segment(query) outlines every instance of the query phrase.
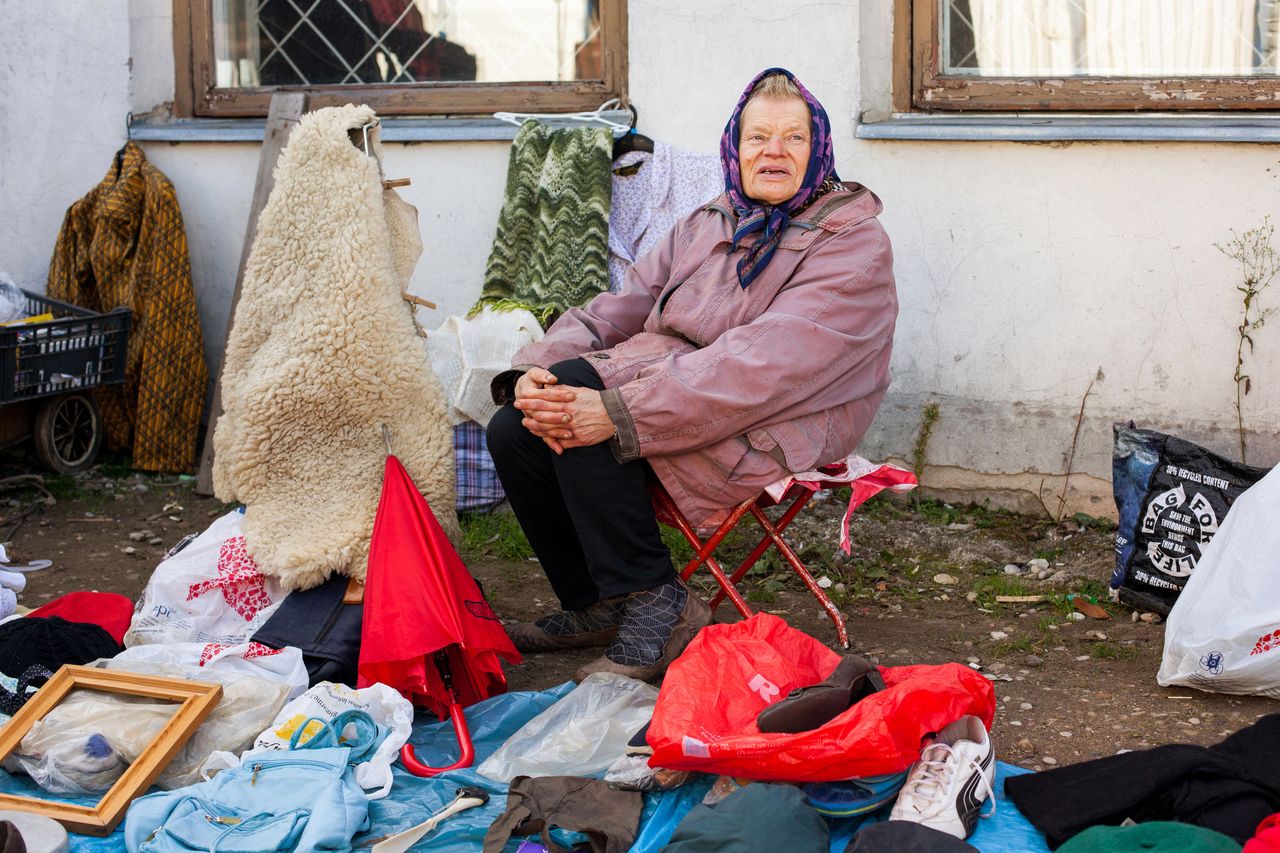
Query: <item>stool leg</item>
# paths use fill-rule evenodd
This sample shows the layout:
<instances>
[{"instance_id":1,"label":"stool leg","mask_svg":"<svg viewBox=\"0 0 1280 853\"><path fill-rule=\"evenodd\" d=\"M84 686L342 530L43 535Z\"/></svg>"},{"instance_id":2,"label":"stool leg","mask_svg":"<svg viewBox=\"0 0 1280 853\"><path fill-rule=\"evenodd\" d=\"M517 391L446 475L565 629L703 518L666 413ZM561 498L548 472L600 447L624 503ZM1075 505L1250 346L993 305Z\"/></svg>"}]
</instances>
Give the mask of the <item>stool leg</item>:
<instances>
[{"instance_id":1,"label":"stool leg","mask_svg":"<svg viewBox=\"0 0 1280 853\"><path fill-rule=\"evenodd\" d=\"M849 640L843 617L839 610L812 576L804 565L761 510L753 504L750 509L773 543L799 576L832 620L836 629L838 641L843 649L849 648Z\"/></svg>"},{"instance_id":2,"label":"stool leg","mask_svg":"<svg viewBox=\"0 0 1280 853\"><path fill-rule=\"evenodd\" d=\"M741 581L753 565L772 543L766 530L766 534L730 576L730 581L735 585ZM814 493L809 491L804 491L795 497L774 528L779 535L810 500Z\"/></svg>"},{"instance_id":3,"label":"stool leg","mask_svg":"<svg viewBox=\"0 0 1280 853\"><path fill-rule=\"evenodd\" d=\"M713 611L727 597L744 618L752 616L753 611L737 590L735 585L712 555L715 549L754 504L754 498L738 505L705 543L699 545L696 534L682 517L677 516L678 525L697 553L681 573L683 578L687 580L699 565L705 564L720 587L720 591L712 599L709 605Z\"/></svg>"},{"instance_id":4,"label":"stool leg","mask_svg":"<svg viewBox=\"0 0 1280 853\"><path fill-rule=\"evenodd\" d=\"M709 604L713 611L727 595L744 619L753 615L753 611L733 586L720 565L711 555L727 533L747 511L750 502L741 503L706 543L702 541L664 489L656 487L651 490L651 496L657 505L663 521L679 530L695 551L695 555L680 572L682 580L687 581L700 565L705 564L721 590Z\"/></svg>"}]
</instances>

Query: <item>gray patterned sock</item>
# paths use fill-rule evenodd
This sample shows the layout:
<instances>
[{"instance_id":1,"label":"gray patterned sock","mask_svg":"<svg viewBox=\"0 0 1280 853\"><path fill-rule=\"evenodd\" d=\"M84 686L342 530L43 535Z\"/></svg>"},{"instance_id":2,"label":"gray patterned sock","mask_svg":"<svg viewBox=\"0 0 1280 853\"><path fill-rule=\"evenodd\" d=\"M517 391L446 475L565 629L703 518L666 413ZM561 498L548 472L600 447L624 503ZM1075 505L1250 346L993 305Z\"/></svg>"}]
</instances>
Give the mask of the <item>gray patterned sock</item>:
<instances>
[{"instance_id":1,"label":"gray patterned sock","mask_svg":"<svg viewBox=\"0 0 1280 853\"><path fill-rule=\"evenodd\" d=\"M617 626L622 621L625 599L620 597L596 602L581 610L561 611L546 617L536 620L535 625L549 635L560 636L594 632Z\"/></svg>"},{"instance_id":2,"label":"gray patterned sock","mask_svg":"<svg viewBox=\"0 0 1280 853\"><path fill-rule=\"evenodd\" d=\"M632 594L625 599L626 605L617 637L606 651L606 656L616 663L628 666L651 666L661 659L664 647L685 607L688 592L681 584L670 582L654 589Z\"/></svg>"}]
</instances>

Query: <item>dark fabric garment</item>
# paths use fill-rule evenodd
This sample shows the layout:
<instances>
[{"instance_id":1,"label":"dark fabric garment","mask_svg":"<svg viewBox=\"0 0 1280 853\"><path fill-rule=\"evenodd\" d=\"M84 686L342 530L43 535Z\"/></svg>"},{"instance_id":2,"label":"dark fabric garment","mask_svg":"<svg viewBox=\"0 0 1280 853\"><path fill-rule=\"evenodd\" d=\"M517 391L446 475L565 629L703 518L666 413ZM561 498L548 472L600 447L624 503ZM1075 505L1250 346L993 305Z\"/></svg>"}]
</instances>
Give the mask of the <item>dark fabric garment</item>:
<instances>
[{"instance_id":1,"label":"dark fabric garment","mask_svg":"<svg viewBox=\"0 0 1280 853\"><path fill-rule=\"evenodd\" d=\"M648 490L649 469L644 461L618 463L608 443L570 449L559 456L521 424L523 414L508 403L495 414L488 427L488 446L510 504L565 610L580 610L602 599L651 589L676 580L669 552L662 541ZM586 361L577 359L556 363L550 369L562 385L602 389L604 384Z\"/></svg>"},{"instance_id":2,"label":"dark fabric garment","mask_svg":"<svg viewBox=\"0 0 1280 853\"><path fill-rule=\"evenodd\" d=\"M753 783L739 789L714 806L697 805L678 825L664 853L807 853L826 853L829 847L829 831L826 823L807 803L801 790L793 785Z\"/></svg>"},{"instance_id":3,"label":"dark fabric garment","mask_svg":"<svg viewBox=\"0 0 1280 853\"><path fill-rule=\"evenodd\" d=\"M57 616L44 618L29 616L0 624L0 671L15 677L26 672L32 665L39 664L55 671L64 664L82 665L101 658L112 658L124 650L103 627L89 623L71 622Z\"/></svg>"},{"instance_id":4,"label":"dark fabric garment","mask_svg":"<svg viewBox=\"0 0 1280 853\"><path fill-rule=\"evenodd\" d=\"M1065 853L1142 853L1149 850L1158 853L1240 853L1241 844L1224 835L1205 828L1177 822L1157 821L1126 827L1102 826L1092 827L1078 834L1060 848Z\"/></svg>"},{"instance_id":5,"label":"dark fabric garment","mask_svg":"<svg viewBox=\"0 0 1280 853\"><path fill-rule=\"evenodd\" d=\"M1117 755L1044 772L1011 777L1005 781L1005 792L1023 813L1046 837L1051 848L1056 848L1091 825L1120 825L1127 817L1137 822L1174 820L1214 829L1243 843L1266 816L1280 809L1280 714L1270 714L1209 748L1180 743Z\"/></svg>"},{"instance_id":6,"label":"dark fabric garment","mask_svg":"<svg viewBox=\"0 0 1280 853\"><path fill-rule=\"evenodd\" d=\"M253 641L277 649L292 646L301 648L310 686L326 680L354 687L356 683L362 629L363 605L342 603L350 578L336 574L318 587L291 592L252 637Z\"/></svg>"},{"instance_id":7,"label":"dark fabric garment","mask_svg":"<svg viewBox=\"0 0 1280 853\"><path fill-rule=\"evenodd\" d=\"M42 686L53 676L53 672L41 664L34 664L17 677L16 691L10 691L0 686L0 711L11 716L16 714L35 693L28 693L28 688ZM4 850L0 848L0 853Z\"/></svg>"},{"instance_id":8,"label":"dark fabric garment","mask_svg":"<svg viewBox=\"0 0 1280 853\"><path fill-rule=\"evenodd\" d=\"M564 776L536 777L518 776L511 782L505 812L490 827L485 837L482 853L500 853L511 835L539 835L544 845L555 853L565 852L550 839L550 828L555 827L584 833L588 837L592 853L625 853L636 838L643 805L643 795L637 792L615 790L602 780Z\"/></svg>"},{"instance_id":9,"label":"dark fabric garment","mask_svg":"<svg viewBox=\"0 0 1280 853\"><path fill-rule=\"evenodd\" d=\"M123 306L132 311L126 354L124 384L93 388L109 448L130 451L132 468L153 471L188 471L194 468L197 452L196 443L208 380L201 326L191 274L187 242L176 191L169 179L147 160L138 144L129 141L117 154L102 182L68 208L51 258L46 288L47 296L101 313Z\"/></svg>"},{"instance_id":10,"label":"dark fabric garment","mask_svg":"<svg viewBox=\"0 0 1280 853\"><path fill-rule=\"evenodd\" d=\"M28 618L58 616L72 622L81 622L99 625L119 643L123 643L123 638L130 625L134 610L134 602L124 594L77 591L56 598L27 614Z\"/></svg>"},{"instance_id":11,"label":"dark fabric garment","mask_svg":"<svg viewBox=\"0 0 1280 853\"><path fill-rule=\"evenodd\" d=\"M770 262L790 222L790 216L798 212L816 198L825 181L839 179L835 169L830 122L824 108L789 70L774 67L761 72L748 84L734 110L722 135L720 152L727 193L738 217L731 246L735 251L746 236L760 231L759 239L749 247L737 264L739 284L744 290ZM797 87L811 114L810 158L801 185L792 198L778 205L765 204L747 196L740 173L739 152L741 116L753 89L763 78L777 74L784 75Z\"/></svg>"},{"instance_id":12,"label":"dark fabric garment","mask_svg":"<svg viewBox=\"0 0 1280 853\"><path fill-rule=\"evenodd\" d=\"M964 853L978 849L962 840L930 827L904 820L891 820L872 824L858 830L845 849L843 853Z\"/></svg>"}]
</instances>

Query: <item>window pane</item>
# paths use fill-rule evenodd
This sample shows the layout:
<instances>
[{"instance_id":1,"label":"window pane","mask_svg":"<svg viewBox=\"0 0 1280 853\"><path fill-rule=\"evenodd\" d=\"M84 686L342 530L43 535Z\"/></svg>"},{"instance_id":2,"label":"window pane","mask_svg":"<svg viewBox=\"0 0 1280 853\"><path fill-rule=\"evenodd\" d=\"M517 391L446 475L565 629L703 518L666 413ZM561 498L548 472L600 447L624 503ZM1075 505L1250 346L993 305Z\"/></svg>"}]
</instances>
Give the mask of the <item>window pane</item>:
<instances>
[{"instance_id":1,"label":"window pane","mask_svg":"<svg viewBox=\"0 0 1280 853\"><path fill-rule=\"evenodd\" d=\"M1277 40L1280 33L1280 0L939 0L942 74L955 75L1037 77L1209 77L1277 75Z\"/></svg>"},{"instance_id":2,"label":"window pane","mask_svg":"<svg viewBox=\"0 0 1280 853\"><path fill-rule=\"evenodd\" d=\"M599 0L214 0L214 44L217 84L219 88L311 84L382 84L430 81L541 82L603 79Z\"/></svg>"}]
</instances>

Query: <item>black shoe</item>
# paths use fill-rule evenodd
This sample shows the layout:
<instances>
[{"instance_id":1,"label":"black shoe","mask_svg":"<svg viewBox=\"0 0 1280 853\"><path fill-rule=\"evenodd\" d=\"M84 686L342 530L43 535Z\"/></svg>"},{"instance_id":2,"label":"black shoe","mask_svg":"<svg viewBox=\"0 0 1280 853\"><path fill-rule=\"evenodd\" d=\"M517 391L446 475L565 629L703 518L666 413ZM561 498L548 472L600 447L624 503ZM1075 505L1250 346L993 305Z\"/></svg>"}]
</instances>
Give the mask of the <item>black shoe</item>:
<instances>
[{"instance_id":1,"label":"black shoe","mask_svg":"<svg viewBox=\"0 0 1280 853\"><path fill-rule=\"evenodd\" d=\"M795 733L817 729L866 696L885 689L878 667L862 657L851 655L842 660L831 675L818 684L794 690L781 700L763 709L756 718L759 731L763 733Z\"/></svg>"}]
</instances>

